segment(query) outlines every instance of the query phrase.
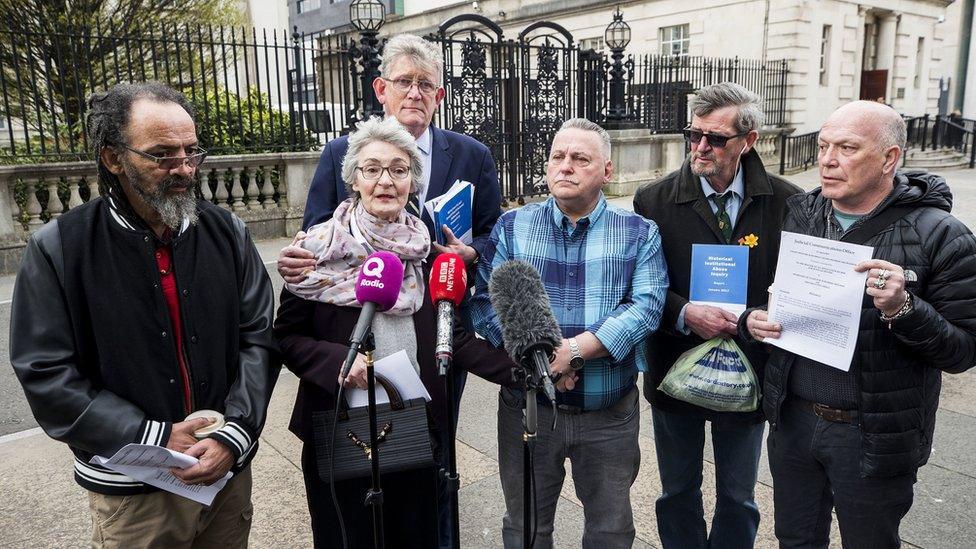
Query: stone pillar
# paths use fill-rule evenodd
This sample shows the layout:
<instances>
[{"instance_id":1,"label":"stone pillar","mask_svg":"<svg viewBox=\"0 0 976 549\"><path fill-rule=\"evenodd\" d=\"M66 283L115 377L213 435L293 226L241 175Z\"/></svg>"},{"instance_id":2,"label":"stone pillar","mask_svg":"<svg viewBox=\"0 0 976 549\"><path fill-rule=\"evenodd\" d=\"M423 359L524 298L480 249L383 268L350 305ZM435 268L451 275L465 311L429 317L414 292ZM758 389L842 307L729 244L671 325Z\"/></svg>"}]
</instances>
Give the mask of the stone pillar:
<instances>
[{"instance_id":1,"label":"stone pillar","mask_svg":"<svg viewBox=\"0 0 976 549\"><path fill-rule=\"evenodd\" d=\"M892 99L892 85L895 66L894 62L896 45L897 31L900 15L896 11L877 16L877 21L879 26L878 33L876 56L876 70L888 70L885 94L886 101L890 103Z\"/></svg>"},{"instance_id":2,"label":"stone pillar","mask_svg":"<svg viewBox=\"0 0 976 549\"><path fill-rule=\"evenodd\" d=\"M652 181L680 167L684 159L684 137L679 134L666 134L652 135L648 129L629 129L625 130L609 130L612 146L611 154L614 170L611 181L603 190L609 195L621 196L633 194L639 186Z\"/></svg>"}]
</instances>

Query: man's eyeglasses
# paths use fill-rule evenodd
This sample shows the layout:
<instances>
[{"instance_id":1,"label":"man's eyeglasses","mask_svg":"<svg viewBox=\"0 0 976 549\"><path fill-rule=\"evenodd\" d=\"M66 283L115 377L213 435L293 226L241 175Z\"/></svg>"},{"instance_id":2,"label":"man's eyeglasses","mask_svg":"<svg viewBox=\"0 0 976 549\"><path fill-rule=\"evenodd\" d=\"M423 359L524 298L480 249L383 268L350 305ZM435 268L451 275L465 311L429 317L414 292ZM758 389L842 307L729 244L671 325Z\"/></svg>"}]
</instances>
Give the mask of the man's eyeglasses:
<instances>
[{"instance_id":1,"label":"man's eyeglasses","mask_svg":"<svg viewBox=\"0 0 976 549\"><path fill-rule=\"evenodd\" d=\"M716 134L705 133L699 130L689 128L685 128L683 131L684 137L694 144L700 143L703 136L704 136L709 146L716 148L724 148L729 140L747 135L748 135L749 131L729 136L727 136Z\"/></svg>"},{"instance_id":2,"label":"man's eyeglasses","mask_svg":"<svg viewBox=\"0 0 976 549\"><path fill-rule=\"evenodd\" d=\"M184 156L173 156L159 157L130 147L124 143L119 145L127 150L156 163L159 168L168 171L181 167L185 164L192 168L197 168L204 160L208 153L204 149L200 148L190 149L197 151L192 154Z\"/></svg>"},{"instance_id":3,"label":"man's eyeglasses","mask_svg":"<svg viewBox=\"0 0 976 549\"><path fill-rule=\"evenodd\" d=\"M404 181L411 177L411 171L410 167L402 165L397 165L385 167L375 164L356 167L360 172L364 180L372 182L380 179L384 171L388 172L391 179L395 181Z\"/></svg>"},{"instance_id":4,"label":"man's eyeglasses","mask_svg":"<svg viewBox=\"0 0 976 549\"><path fill-rule=\"evenodd\" d=\"M390 82L394 89L407 94L415 84L423 95L432 95L437 91L438 87L435 83L427 80L414 80L405 78L391 79L383 78L383 80Z\"/></svg>"}]
</instances>

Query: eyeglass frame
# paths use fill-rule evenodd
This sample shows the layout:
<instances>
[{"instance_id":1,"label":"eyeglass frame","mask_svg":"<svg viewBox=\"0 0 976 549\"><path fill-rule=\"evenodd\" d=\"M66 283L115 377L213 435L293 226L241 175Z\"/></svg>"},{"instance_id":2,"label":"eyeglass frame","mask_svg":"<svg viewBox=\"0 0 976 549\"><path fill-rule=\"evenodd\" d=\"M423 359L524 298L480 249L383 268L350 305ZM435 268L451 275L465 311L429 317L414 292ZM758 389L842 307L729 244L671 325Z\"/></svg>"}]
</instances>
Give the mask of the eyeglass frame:
<instances>
[{"instance_id":1,"label":"eyeglass frame","mask_svg":"<svg viewBox=\"0 0 976 549\"><path fill-rule=\"evenodd\" d=\"M410 166L395 165L385 166L379 166L381 170L379 174L374 180L367 177L363 170L369 166L356 166L355 170L358 170L365 181L374 182L381 180L384 170L389 176L391 181L401 182L409 180L412 175L412 170ZM390 169L396 167L403 167L407 169L406 176L401 179L396 178Z\"/></svg>"},{"instance_id":2,"label":"eyeglass frame","mask_svg":"<svg viewBox=\"0 0 976 549\"><path fill-rule=\"evenodd\" d=\"M381 79L391 84L394 89L403 93L409 93L414 86L417 86L418 91L423 95L428 96L434 95L441 86L440 86L429 80L413 79L402 78L392 79L381 77ZM406 89L401 89L397 86L397 82L405 82L409 80L410 84ZM424 83L428 83L434 87L430 92L425 92L421 84Z\"/></svg>"},{"instance_id":3,"label":"eyeglass frame","mask_svg":"<svg viewBox=\"0 0 976 549\"><path fill-rule=\"evenodd\" d=\"M124 143L119 143L119 145L126 150L134 153L156 163L158 168L168 171L182 167L184 165L188 165L193 169L198 168L203 162L208 154L208 151L198 147L195 149L200 152L190 155L185 155L181 157L175 156L167 156L159 157L131 147ZM181 161L173 167L164 167L163 163L169 161ZM199 161L195 165L191 162L198 157Z\"/></svg>"},{"instance_id":4,"label":"eyeglass frame","mask_svg":"<svg viewBox=\"0 0 976 549\"><path fill-rule=\"evenodd\" d=\"M685 139L692 143L697 144L701 142L701 138L704 137L710 147L717 148L725 148L729 140L748 135L752 130L729 136L718 134L706 133L699 130L692 129L691 127L687 127L682 130ZM692 134L694 133L699 133L700 135L697 139L693 139Z\"/></svg>"}]
</instances>

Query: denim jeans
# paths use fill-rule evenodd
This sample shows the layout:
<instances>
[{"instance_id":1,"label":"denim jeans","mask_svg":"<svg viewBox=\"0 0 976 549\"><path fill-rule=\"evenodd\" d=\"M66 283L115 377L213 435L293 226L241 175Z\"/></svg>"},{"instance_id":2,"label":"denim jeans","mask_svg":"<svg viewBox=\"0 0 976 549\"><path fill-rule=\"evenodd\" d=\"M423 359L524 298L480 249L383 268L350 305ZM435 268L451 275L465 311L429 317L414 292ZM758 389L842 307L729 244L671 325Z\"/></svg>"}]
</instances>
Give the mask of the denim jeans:
<instances>
[{"instance_id":1,"label":"denim jeans","mask_svg":"<svg viewBox=\"0 0 976 549\"><path fill-rule=\"evenodd\" d=\"M716 505L709 536L706 533L702 496L704 438L706 420L699 416L671 413L652 408L655 445L663 494L655 501L659 535L664 549L733 548L753 548L760 518L754 495L765 423L711 425L716 481Z\"/></svg>"},{"instance_id":2,"label":"denim jeans","mask_svg":"<svg viewBox=\"0 0 976 549\"><path fill-rule=\"evenodd\" d=\"M863 478L860 471L861 451L861 433L858 425L829 422L815 415L812 411L788 399L783 406L777 428L771 431L767 442L770 467L774 483L775 532L781 548L828 548L832 508L836 510L843 547L861 549L897 548L901 545L898 530L900 522L912 505L915 473L883 478Z\"/></svg>"},{"instance_id":3,"label":"denim jeans","mask_svg":"<svg viewBox=\"0 0 976 549\"><path fill-rule=\"evenodd\" d=\"M585 520L581 547L603 549L630 548L636 538L629 492L639 470L640 454L638 443L639 421L638 392L636 387L610 408L575 414L557 412L556 429L552 430L552 407L539 405L537 439L534 451L534 482L537 532L535 538L535 548L551 549L555 511L565 476L565 459L570 459L576 493L583 505ZM523 396L504 387L499 394L498 423L500 476L506 503L506 511L503 521L503 539L505 548L521 548L523 533Z\"/></svg>"}]
</instances>

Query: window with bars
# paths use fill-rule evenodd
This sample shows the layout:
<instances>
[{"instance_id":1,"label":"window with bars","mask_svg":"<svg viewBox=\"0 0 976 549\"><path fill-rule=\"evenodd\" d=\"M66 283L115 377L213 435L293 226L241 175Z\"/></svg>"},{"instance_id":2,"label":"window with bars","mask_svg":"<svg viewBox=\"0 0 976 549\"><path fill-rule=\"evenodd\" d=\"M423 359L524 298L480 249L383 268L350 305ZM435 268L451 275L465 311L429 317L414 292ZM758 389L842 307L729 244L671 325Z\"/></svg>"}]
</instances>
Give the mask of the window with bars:
<instances>
[{"instance_id":1,"label":"window with bars","mask_svg":"<svg viewBox=\"0 0 976 549\"><path fill-rule=\"evenodd\" d=\"M299 14L309 12L320 8L320 0L296 0L297 13Z\"/></svg>"},{"instance_id":2,"label":"window with bars","mask_svg":"<svg viewBox=\"0 0 976 549\"><path fill-rule=\"evenodd\" d=\"M591 49L601 53L605 48L605 38L601 36L599 37L585 38L580 41L580 50L586 50Z\"/></svg>"},{"instance_id":3,"label":"window with bars","mask_svg":"<svg viewBox=\"0 0 976 549\"><path fill-rule=\"evenodd\" d=\"M820 47L819 70L819 85L824 86L828 85L829 75L829 62L831 35L831 25L823 25Z\"/></svg>"},{"instance_id":4,"label":"window with bars","mask_svg":"<svg viewBox=\"0 0 976 549\"><path fill-rule=\"evenodd\" d=\"M661 47L660 51L662 55L679 56L685 56L689 55L690 40L689 27L687 24L659 28L659 38Z\"/></svg>"}]
</instances>

